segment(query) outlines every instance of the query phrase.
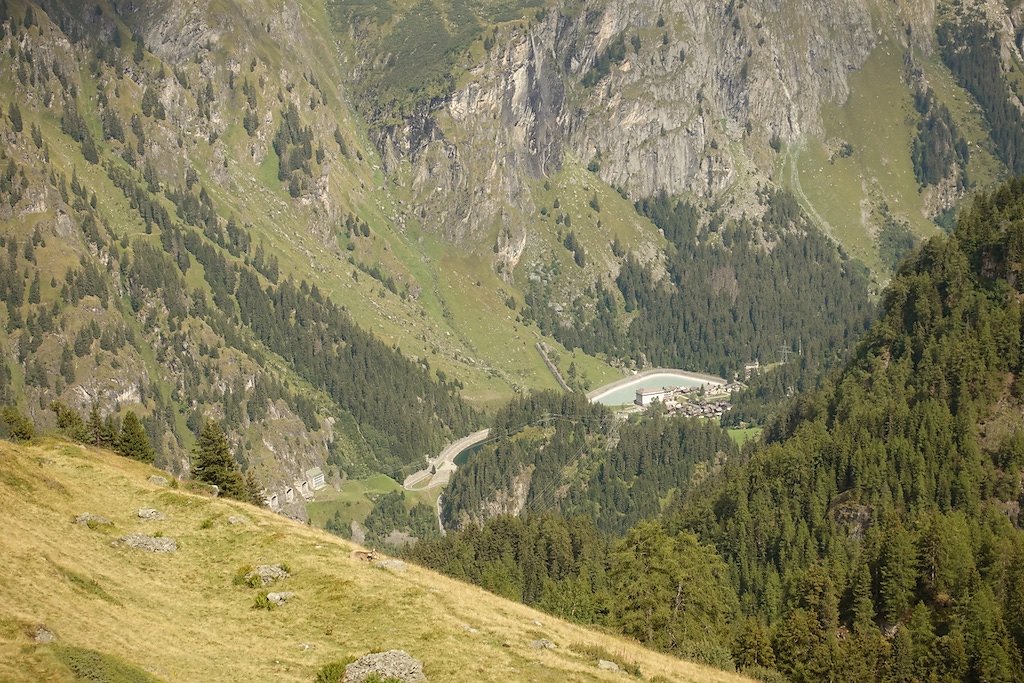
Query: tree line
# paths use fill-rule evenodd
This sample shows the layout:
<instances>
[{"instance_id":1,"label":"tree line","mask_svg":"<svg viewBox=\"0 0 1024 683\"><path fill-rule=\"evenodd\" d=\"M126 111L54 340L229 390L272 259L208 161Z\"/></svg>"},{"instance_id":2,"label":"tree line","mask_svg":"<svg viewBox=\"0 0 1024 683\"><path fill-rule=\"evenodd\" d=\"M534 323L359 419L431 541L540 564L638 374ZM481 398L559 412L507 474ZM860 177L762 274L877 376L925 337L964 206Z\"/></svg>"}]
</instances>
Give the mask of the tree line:
<instances>
[{"instance_id":1,"label":"tree line","mask_svg":"<svg viewBox=\"0 0 1024 683\"><path fill-rule=\"evenodd\" d=\"M696 480L673 461L665 478L681 488L650 521L638 521L625 532L604 532L593 520L565 516L556 506L543 515L493 518L409 551L418 561L577 621L607 625L667 651L749 671L769 681L780 674L790 681L1020 681L1024 670L1024 539L1019 511L1023 503L1024 433L1019 417L1024 401L1021 300L1024 293L1024 179L976 196L960 217L953 236L930 239L905 261L883 296L879 316L843 371L787 402L771 422L762 445L724 459L718 470ZM644 459L658 448L622 431ZM684 458L685 446L669 446L665 453ZM702 600L691 601L690 585L699 586Z\"/></svg>"},{"instance_id":2,"label":"tree line","mask_svg":"<svg viewBox=\"0 0 1024 683\"><path fill-rule=\"evenodd\" d=\"M761 219L725 219L717 214L704 226L696 206L663 193L637 203L636 210L663 231L670 244L667 254L668 279L661 279L653 268L630 253L625 254L612 290L599 281L579 295L562 317L549 306L553 295L543 283L528 284L522 314L569 348L579 347L588 353L663 366L698 369L729 376L749 360L773 361L779 357L781 347L801 350L819 364L835 364L843 359L842 352L865 330L872 312L868 299L867 269L839 253L834 244L808 221L791 195L767 190L759 195L765 211Z\"/></svg>"}]
</instances>

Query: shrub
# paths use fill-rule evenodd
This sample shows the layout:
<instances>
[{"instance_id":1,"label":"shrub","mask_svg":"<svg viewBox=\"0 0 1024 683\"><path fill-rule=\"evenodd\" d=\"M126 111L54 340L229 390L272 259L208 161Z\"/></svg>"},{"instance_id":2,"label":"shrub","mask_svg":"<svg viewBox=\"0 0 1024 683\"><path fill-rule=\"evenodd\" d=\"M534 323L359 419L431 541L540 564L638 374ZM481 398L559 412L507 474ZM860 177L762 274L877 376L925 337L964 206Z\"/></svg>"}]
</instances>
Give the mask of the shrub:
<instances>
[{"instance_id":1,"label":"shrub","mask_svg":"<svg viewBox=\"0 0 1024 683\"><path fill-rule=\"evenodd\" d=\"M318 670L313 683L340 683L344 679L347 665L356 660L356 658L351 656L343 659L327 663Z\"/></svg>"},{"instance_id":2,"label":"shrub","mask_svg":"<svg viewBox=\"0 0 1024 683\"><path fill-rule=\"evenodd\" d=\"M712 641L684 641L678 645L674 652L679 657L727 671L735 671L735 664L730 649L722 644Z\"/></svg>"},{"instance_id":3,"label":"shrub","mask_svg":"<svg viewBox=\"0 0 1024 683\"><path fill-rule=\"evenodd\" d=\"M747 677L763 683L787 683L788 679L776 670L760 666L753 666L742 669L740 673Z\"/></svg>"},{"instance_id":4,"label":"shrub","mask_svg":"<svg viewBox=\"0 0 1024 683\"><path fill-rule=\"evenodd\" d=\"M255 573L253 565L243 565L237 570L233 580L233 585L246 586L250 588L258 588L261 584L260 577Z\"/></svg>"},{"instance_id":5,"label":"shrub","mask_svg":"<svg viewBox=\"0 0 1024 683\"><path fill-rule=\"evenodd\" d=\"M29 441L34 437L34 426L32 422L24 416L15 408L8 406L0 410L0 420L2 420L4 431L4 435L11 440L20 442Z\"/></svg>"},{"instance_id":6,"label":"shrub","mask_svg":"<svg viewBox=\"0 0 1024 683\"><path fill-rule=\"evenodd\" d=\"M252 606L252 609L261 609L269 611L274 609L275 605L267 597L268 594L264 592L257 595Z\"/></svg>"},{"instance_id":7,"label":"shrub","mask_svg":"<svg viewBox=\"0 0 1024 683\"><path fill-rule=\"evenodd\" d=\"M103 681L111 683L154 683L158 680L141 669L115 656L83 648L64 645L54 646L54 651L57 657L74 675L76 681Z\"/></svg>"}]
</instances>

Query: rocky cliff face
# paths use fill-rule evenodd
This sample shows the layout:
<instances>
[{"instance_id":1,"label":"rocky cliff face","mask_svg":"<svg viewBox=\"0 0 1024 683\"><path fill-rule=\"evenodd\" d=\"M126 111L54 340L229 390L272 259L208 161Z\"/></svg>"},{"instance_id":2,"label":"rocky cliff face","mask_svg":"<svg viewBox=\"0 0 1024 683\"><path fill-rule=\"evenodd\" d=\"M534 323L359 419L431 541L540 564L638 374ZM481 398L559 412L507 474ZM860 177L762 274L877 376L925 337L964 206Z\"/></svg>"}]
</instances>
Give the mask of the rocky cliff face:
<instances>
[{"instance_id":1,"label":"rocky cliff face","mask_svg":"<svg viewBox=\"0 0 1024 683\"><path fill-rule=\"evenodd\" d=\"M463 55L454 91L423 106L406 124L389 128L377 138L392 170L406 160L418 201L436 221L432 228L455 240L497 232L501 260L515 262L517 250L508 248L526 239L521 216L536 213L529 185L570 162L596 169L601 179L635 199L665 191L713 203L736 188L751 188L772 178L778 160L770 145L824 139L822 108L829 103L843 104L850 94L849 76L862 68L872 51L883 43L927 58L935 53L935 24L951 9L932 0L901 0L892 4L864 0L836 0L808 5L772 0L721 3L637 0L562 1L525 19L503 23L493 30L483 52ZM1001 34L1007 68L1020 59L1022 10L999 3L976 3Z\"/></svg>"},{"instance_id":2,"label":"rocky cliff face","mask_svg":"<svg viewBox=\"0 0 1024 683\"><path fill-rule=\"evenodd\" d=\"M558 169L569 158L597 169L601 179L637 198L664 191L713 198L767 166L767 142L774 137L789 141L821 133L820 108L826 102L843 101L848 93L847 74L861 66L878 38L865 2L832 2L804 9L776 1L737 3L685 2L653 3L648 0L617 0L613 2L564 3L531 19L501 25L483 58L470 65L451 96L434 102L402 125L386 130L378 139L393 170L401 159L412 161L412 185L443 233L454 238L492 228L495 220L514 236L517 231L510 210L533 211L528 183Z\"/></svg>"},{"instance_id":3,"label":"rocky cliff face","mask_svg":"<svg viewBox=\"0 0 1024 683\"><path fill-rule=\"evenodd\" d=\"M649 196L662 189L674 194L716 195L738 179L744 165L742 143L749 135L762 144L773 135L790 140L820 132L819 108L826 101L842 101L847 95L846 73L860 67L874 43L867 9L854 3L823 4L800 13L778 2L748 3L739 8L712 3L674 3L657 16L646 2L623 2L610 5L584 40L577 74L616 36L624 33L641 36L639 50L631 51L619 67L612 70L606 82L581 95L583 113L566 127L577 155L583 159L601 156L601 176L612 185L625 187L633 196Z\"/></svg>"}]
</instances>

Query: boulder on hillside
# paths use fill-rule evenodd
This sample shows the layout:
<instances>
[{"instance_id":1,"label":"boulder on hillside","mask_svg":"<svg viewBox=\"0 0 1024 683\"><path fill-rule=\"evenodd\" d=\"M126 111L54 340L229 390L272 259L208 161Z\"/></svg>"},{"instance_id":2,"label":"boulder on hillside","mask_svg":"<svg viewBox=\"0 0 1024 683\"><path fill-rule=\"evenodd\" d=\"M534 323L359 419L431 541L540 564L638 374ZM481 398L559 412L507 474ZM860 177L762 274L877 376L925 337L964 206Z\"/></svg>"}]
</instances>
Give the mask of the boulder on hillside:
<instances>
[{"instance_id":1,"label":"boulder on hillside","mask_svg":"<svg viewBox=\"0 0 1024 683\"><path fill-rule=\"evenodd\" d=\"M271 592L266 595L267 600L275 606L282 606L289 600L294 597L295 593L293 592Z\"/></svg>"},{"instance_id":2,"label":"boulder on hillside","mask_svg":"<svg viewBox=\"0 0 1024 683\"><path fill-rule=\"evenodd\" d=\"M240 515L233 515L228 517L228 523L231 525L243 525L248 523L249 521L247 517Z\"/></svg>"},{"instance_id":3,"label":"boulder on hillside","mask_svg":"<svg viewBox=\"0 0 1024 683\"><path fill-rule=\"evenodd\" d=\"M36 627L32 633L32 638L35 643L44 644L50 643L56 640L55 634L48 628L44 625L41 624Z\"/></svg>"},{"instance_id":4,"label":"boulder on hillside","mask_svg":"<svg viewBox=\"0 0 1024 683\"><path fill-rule=\"evenodd\" d=\"M290 577L290 573L279 565L259 565L244 576L246 582L250 585L254 585L258 581L261 585L266 586L271 584L279 580Z\"/></svg>"},{"instance_id":5,"label":"boulder on hillside","mask_svg":"<svg viewBox=\"0 0 1024 683\"><path fill-rule=\"evenodd\" d=\"M176 552L177 548L176 542L174 538L167 537L151 536L139 533L133 533L122 537L112 544L116 546L120 545L156 553L171 553Z\"/></svg>"},{"instance_id":6,"label":"boulder on hillside","mask_svg":"<svg viewBox=\"0 0 1024 683\"><path fill-rule=\"evenodd\" d=\"M105 517L100 515L96 515L86 512L76 516L74 520L74 524L86 526L91 529L95 529L102 526L113 526L112 521Z\"/></svg>"},{"instance_id":7,"label":"boulder on hillside","mask_svg":"<svg viewBox=\"0 0 1024 683\"><path fill-rule=\"evenodd\" d=\"M598 669L612 672L616 672L620 671L620 667L616 663L608 660L599 659L597 665Z\"/></svg>"},{"instance_id":8,"label":"boulder on hillside","mask_svg":"<svg viewBox=\"0 0 1024 683\"><path fill-rule=\"evenodd\" d=\"M346 666L344 683L362 683L375 674L379 679L388 680L394 679L403 683L419 683L427 680L422 669L422 663L402 650L392 650L384 652L368 654Z\"/></svg>"},{"instance_id":9,"label":"boulder on hillside","mask_svg":"<svg viewBox=\"0 0 1024 683\"><path fill-rule=\"evenodd\" d=\"M153 508L139 508L137 514L137 516L141 519L157 521L166 519L166 516L161 512Z\"/></svg>"},{"instance_id":10,"label":"boulder on hillside","mask_svg":"<svg viewBox=\"0 0 1024 683\"><path fill-rule=\"evenodd\" d=\"M159 486L168 486L169 482L167 478L157 475L153 475L148 478L149 483Z\"/></svg>"}]
</instances>

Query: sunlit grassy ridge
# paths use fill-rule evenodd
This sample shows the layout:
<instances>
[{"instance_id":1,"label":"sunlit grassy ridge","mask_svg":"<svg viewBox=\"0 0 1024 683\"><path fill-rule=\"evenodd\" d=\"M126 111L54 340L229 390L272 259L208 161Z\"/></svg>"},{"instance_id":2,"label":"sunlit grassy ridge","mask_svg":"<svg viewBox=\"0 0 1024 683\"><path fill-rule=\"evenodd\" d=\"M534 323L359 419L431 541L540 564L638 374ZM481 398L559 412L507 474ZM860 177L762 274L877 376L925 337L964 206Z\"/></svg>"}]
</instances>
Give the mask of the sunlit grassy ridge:
<instances>
[{"instance_id":1,"label":"sunlit grassy ridge","mask_svg":"<svg viewBox=\"0 0 1024 683\"><path fill-rule=\"evenodd\" d=\"M352 557L354 545L259 509L148 483L155 470L108 453L47 440L39 445L17 446L0 441L0 501L5 511L0 546L6 573L0 587L0 681L74 680L66 661L105 662L129 672L123 680L145 680L142 670L163 681L312 680L322 664L379 649L401 648L422 661L430 681L564 681L623 680L624 675L599 671L591 650L639 667L643 680L741 681L739 676L702 667L646 650L634 643L583 629L411 565L403 573L379 569ZM251 608L261 590L235 585L233 579L241 566L284 562L293 574L270 589L296 593L290 603L270 611ZM132 531L176 538L178 552L162 555L110 545L115 539ZM92 529L72 523L82 511L107 516L114 526ZM143 521L136 516L139 507L155 507L168 516L164 521ZM32 634L43 624L58 637L54 644L34 644ZM558 649L532 649L529 643L542 637L553 641ZM245 515L246 523L229 524L231 515Z\"/></svg>"}]
</instances>

